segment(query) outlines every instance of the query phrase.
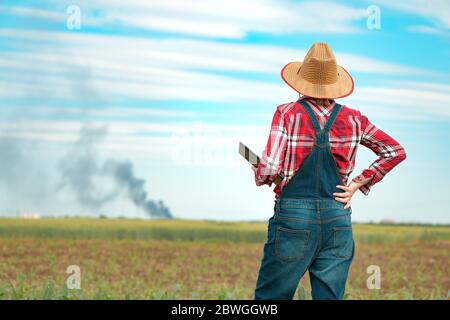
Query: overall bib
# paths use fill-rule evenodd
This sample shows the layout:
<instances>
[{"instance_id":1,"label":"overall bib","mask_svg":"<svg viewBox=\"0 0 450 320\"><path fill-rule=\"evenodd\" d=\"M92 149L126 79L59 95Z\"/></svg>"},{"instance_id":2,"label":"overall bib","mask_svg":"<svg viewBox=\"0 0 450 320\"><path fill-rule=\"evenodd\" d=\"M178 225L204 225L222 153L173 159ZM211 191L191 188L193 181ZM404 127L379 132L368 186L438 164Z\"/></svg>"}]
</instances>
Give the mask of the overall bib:
<instances>
[{"instance_id":1,"label":"overall bib","mask_svg":"<svg viewBox=\"0 0 450 320\"><path fill-rule=\"evenodd\" d=\"M308 269L309 273L313 299L342 299L349 270L354 254L354 245L351 222L351 208L344 209L344 204L335 200L333 192L344 192L335 185L344 185L331 152L329 142L329 132L341 108L339 104L334 105L331 115L322 130L311 107L303 101L299 101L307 112L315 130L315 141L312 149L294 176L283 189L279 198L275 200L274 215L269 219L267 240L264 246L264 251L254 295L254 299L292 299L301 278Z\"/></svg>"}]
</instances>

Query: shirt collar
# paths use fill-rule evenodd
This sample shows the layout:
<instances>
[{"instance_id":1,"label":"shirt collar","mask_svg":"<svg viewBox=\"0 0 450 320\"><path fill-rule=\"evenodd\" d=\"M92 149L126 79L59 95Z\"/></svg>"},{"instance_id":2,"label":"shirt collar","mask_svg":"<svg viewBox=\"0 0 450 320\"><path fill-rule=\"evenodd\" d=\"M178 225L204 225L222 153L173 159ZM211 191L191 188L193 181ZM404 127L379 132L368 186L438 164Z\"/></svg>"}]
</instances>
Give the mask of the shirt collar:
<instances>
[{"instance_id":1,"label":"shirt collar","mask_svg":"<svg viewBox=\"0 0 450 320\"><path fill-rule=\"evenodd\" d=\"M320 116L329 116L335 104L335 103L334 99L327 99L328 101L327 106L317 105L317 100L318 99L304 95L298 100L303 100L309 104L315 113L316 113Z\"/></svg>"}]
</instances>

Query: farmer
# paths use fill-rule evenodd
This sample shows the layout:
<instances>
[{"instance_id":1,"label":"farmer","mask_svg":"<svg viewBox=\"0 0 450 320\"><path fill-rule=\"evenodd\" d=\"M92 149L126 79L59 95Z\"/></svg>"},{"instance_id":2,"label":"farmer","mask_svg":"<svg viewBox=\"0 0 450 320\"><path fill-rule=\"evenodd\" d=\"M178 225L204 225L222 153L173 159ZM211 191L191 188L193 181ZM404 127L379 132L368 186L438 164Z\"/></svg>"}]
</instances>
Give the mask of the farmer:
<instances>
[{"instance_id":1,"label":"farmer","mask_svg":"<svg viewBox=\"0 0 450 320\"><path fill-rule=\"evenodd\" d=\"M337 65L333 52L326 43L314 43L302 62L289 62L281 71L282 78L289 86L300 94L298 101L283 104L277 107L272 122L270 136L258 167L254 168L256 185L260 186L266 184L270 186L279 174L284 180L274 188L275 198L274 214L269 220L267 241L265 245L254 295L254 299L292 299L302 276L309 270L312 299L342 299L350 265L354 256L354 244L351 220L351 198L358 189L366 196L374 184L378 183L385 175L406 158L405 150L397 141L374 125L359 111L337 103L334 99L350 96L354 88L353 79L345 69ZM371 149L379 158L347 184L348 179L354 167L358 144Z\"/></svg>"}]
</instances>

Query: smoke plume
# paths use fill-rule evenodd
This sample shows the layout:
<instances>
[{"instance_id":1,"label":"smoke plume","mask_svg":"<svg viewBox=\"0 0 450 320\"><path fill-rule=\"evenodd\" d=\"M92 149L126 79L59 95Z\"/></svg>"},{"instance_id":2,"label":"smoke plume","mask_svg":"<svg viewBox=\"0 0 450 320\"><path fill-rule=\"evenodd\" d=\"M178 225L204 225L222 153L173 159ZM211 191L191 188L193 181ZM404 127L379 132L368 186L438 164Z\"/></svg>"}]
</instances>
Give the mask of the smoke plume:
<instances>
[{"instance_id":1,"label":"smoke plume","mask_svg":"<svg viewBox=\"0 0 450 320\"><path fill-rule=\"evenodd\" d=\"M70 188L75 194L79 202L83 205L92 208L98 208L111 201L115 200L121 192L125 191L130 199L136 206L144 211L148 216L156 218L171 218L173 217L168 207L160 200L156 202L148 198L147 193L144 188L146 180L135 177L133 165L130 161L119 161L112 159L108 159L102 163L100 163L98 154L96 152L96 146L106 135L107 131L105 127L97 128L84 126L81 130L79 139L67 155L61 159L59 167L61 174L61 181L57 189L60 190L65 187Z\"/></svg>"},{"instance_id":2,"label":"smoke plume","mask_svg":"<svg viewBox=\"0 0 450 320\"><path fill-rule=\"evenodd\" d=\"M138 207L142 209L150 216L164 218L172 218L172 215L170 211L161 200L157 202L148 199L146 190L144 190L145 180L137 178L133 172L133 166L131 162L119 162L112 160L107 160L104 166L105 172L107 172L114 176L118 185L127 189L128 194L132 202Z\"/></svg>"}]
</instances>

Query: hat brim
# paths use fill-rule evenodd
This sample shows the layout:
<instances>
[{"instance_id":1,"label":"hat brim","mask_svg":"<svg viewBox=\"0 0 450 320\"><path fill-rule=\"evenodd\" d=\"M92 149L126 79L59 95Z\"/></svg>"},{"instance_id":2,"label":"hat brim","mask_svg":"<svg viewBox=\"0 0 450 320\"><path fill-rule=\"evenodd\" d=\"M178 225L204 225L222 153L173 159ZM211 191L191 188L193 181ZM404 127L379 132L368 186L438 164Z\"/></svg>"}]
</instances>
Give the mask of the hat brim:
<instances>
[{"instance_id":1,"label":"hat brim","mask_svg":"<svg viewBox=\"0 0 450 320\"><path fill-rule=\"evenodd\" d=\"M315 98L328 98L333 99L342 98L350 95L354 89L354 81L348 72L342 66L337 66L338 70L338 81L332 84L314 84L301 77L299 70L303 63L301 62L290 62L282 69L281 74L282 79L293 89L303 95L306 95Z\"/></svg>"}]
</instances>

